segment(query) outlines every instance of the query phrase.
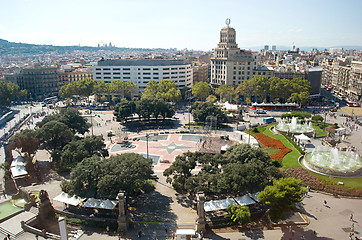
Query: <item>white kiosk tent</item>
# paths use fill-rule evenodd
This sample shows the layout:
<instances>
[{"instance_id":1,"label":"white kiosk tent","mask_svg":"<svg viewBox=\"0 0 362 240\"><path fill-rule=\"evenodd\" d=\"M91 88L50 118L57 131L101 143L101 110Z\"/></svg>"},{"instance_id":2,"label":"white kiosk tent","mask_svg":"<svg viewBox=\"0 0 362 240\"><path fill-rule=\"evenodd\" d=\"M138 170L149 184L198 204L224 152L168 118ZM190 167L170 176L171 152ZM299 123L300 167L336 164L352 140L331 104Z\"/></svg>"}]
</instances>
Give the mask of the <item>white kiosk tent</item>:
<instances>
[{"instance_id":1,"label":"white kiosk tent","mask_svg":"<svg viewBox=\"0 0 362 240\"><path fill-rule=\"evenodd\" d=\"M244 206L252 205L258 203L258 198L257 198L260 192L258 192L248 195L248 194L241 196L232 198L228 198L220 200L213 200L205 202L204 205L205 212L209 212L221 210L226 210L230 204L234 204Z\"/></svg>"},{"instance_id":2,"label":"white kiosk tent","mask_svg":"<svg viewBox=\"0 0 362 240\"><path fill-rule=\"evenodd\" d=\"M25 166L25 161L20 155L13 159L13 160L10 167L11 172L14 179L26 176L28 175L28 173Z\"/></svg>"},{"instance_id":3,"label":"white kiosk tent","mask_svg":"<svg viewBox=\"0 0 362 240\"><path fill-rule=\"evenodd\" d=\"M234 199L238 204L242 206L246 206L251 205L256 203L257 202L253 200L250 196L246 195L238 197L236 197Z\"/></svg>"},{"instance_id":4,"label":"white kiosk tent","mask_svg":"<svg viewBox=\"0 0 362 240\"><path fill-rule=\"evenodd\" d=\"M105 209L112 210L117 206L118 202L114 200L108 200L110 199L104 200L92 198L90 198L81 206L83 207L90 208Z\"/></svg>"},{"instance_id":5,"label":"white kiosk tent","mask_svg":"<svg viewBox=\"0 0 362 240\"><path fill-rule=\"evenodd\" d=\"M300 141L310 141L311 139L307 136L303 134L299 135L296 135L295 138Z\"/></svg>"},{"instance_id":6,"label":"white kiosk tent","mask_svg":"<svg viewBox=\"0 0 362 240\"><path fill-rule=\"evenodd\" d=\"M78 206L79 204L85 200L85 198L82 198L75 196L70 197L69 195L63 192L62 193L54 198L53 199L53 200L74 206Z\"/></svg>"}]
</instances>

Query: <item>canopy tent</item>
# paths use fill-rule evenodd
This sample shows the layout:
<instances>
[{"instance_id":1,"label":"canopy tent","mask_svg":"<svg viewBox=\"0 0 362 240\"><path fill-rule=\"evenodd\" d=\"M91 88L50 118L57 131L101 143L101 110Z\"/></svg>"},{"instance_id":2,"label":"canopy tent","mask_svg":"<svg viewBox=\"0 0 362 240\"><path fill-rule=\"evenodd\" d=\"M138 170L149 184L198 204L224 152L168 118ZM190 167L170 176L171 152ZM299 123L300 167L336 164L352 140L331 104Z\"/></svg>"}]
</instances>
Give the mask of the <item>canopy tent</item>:
<instances>
[{"instance_id":1,"label":"canopy tent","mask_svg":"<svg viewBox=\"0 0 362 240\"><path fill-rule=\"evenodd\" d=\"M205 212L215 211L219 210L223 210L227 209L227 207L231 204L235 204L235 201L233 199L227 198L228 199L216 200L212 200L204 203L204 206Z\"/></svg>"},{"instance_id":2,"label":"canopy tent","mask_svg":"<svg viewBox=\"0 0 362 240\"><path fill-rule=\"evenodd\" d=\"M69 197L69 195L63 192L62 193L54 198L53 199L53 200L74 206L78 206L79 204L85 200L85 198L81 198L76 196Z\"/></svg>"},{"instance_id":3,"label":"canopy tent","mask_svg":"<svg viewBox=\"0 0 362 240\"><path fill-rule=\"evenodd\" d=\"M11 167L20 166L24 166L25 164L24 165L25 160L19 155L15 158L14 158L11 164Z\"/></svg>"},{"instance_id":4,"label":"canopy tent","mask_svg":"<svg viewBox=\"0 0 362 240\"><path fill-rule=\"evenodd\" d=\"M296 135L295 138L301 141L308 141L311 139L309 137L303 134L299 135Z\"/></svg>"},{"instance_id":5,"label":"canopy tent","mask_svg":"<svg viewBox=\"0 0 362 240\"><path fill-rule=\"evenodd\" d=\"M11 172L13 177L16 178L22 176L29 174L28 173L24 165L16 165L18 166L11 167Z\"/></svg>"},{"instance_id":6,"label":"canopy tent","mask_svg":"<svg viewBox=\"0 0 362 240\"><path fill-rule=\"evenodd\" d=\"M114 209L117 204L117 201L113 200L108 200L110 199L104 200L92 198L89 198L82 207L93 208L103 209L107 209L111 210Z\"/></svg>"},{"instance_id":7,"label":"canopy tent","mask_svg":"<svg viewBox=\"0 0 362 240\"><path fill-rule=\"evenodd\" d=\"M237 197L234 198L234 199L239 205L244 206L251 205L256 203L257 202L253 200L250 196L246 195L243 196Z\"/></svg>"},{"instance_id":8,"label":"canopy tent","mask_svg":"<svg viewBox=\"0 0 362 240\"><path fill-rule=\"evenodd\" d=\"M217 106L218 105L225 109L229 111L236 111L238 110L238 106L235 104L230 104L229 102L221 103L222 102L217 102Z\"/></svg>"},{"instance_id":9,"label":"canopy tent","mask_svg":"<svg viewBox=\"0 0 362 240\"><path fill-rule=\"evenodd\" d=\"M252 199L257 202L259 202L258 197L260 193L261 192L257 192L255 193L249 194Z\"/></svg>"},{"instance_id":10,"label":"canopy tent","mask_svg":"<svg viewBox=\"0 0 362 240\"><path fill-rule=\"evenodd\" d=\"M20 155L13 159L13 160L11 164L11 168L10 169L13 177L15 178L23 176L28 174L28 173L25 167L25 161Z\"/></svg>"}]
</instances>

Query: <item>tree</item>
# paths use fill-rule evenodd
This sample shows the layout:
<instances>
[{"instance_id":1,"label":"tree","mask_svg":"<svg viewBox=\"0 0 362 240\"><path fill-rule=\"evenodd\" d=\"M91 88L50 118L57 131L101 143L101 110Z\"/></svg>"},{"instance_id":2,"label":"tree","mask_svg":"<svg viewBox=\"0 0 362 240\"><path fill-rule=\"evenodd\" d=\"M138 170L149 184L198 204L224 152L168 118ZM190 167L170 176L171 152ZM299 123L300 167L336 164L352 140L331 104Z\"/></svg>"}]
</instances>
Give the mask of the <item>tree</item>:
<instances>
[{"instance_id":1,"label":"tree","mask_svg":"<svg viewBox=\"0 0 362 240\"><path fill-rule=\"evenodd\" d=\"M73 134L69 127L65 124L61 122L53 120L52 120L43 125L37 132L38 132L38 137L41 143L44 143L46 148L51 151L60 150L68 143L72 140L73 136Z\"/></svg>"},{"instance_id":2,"label":"tree","mask_svg":"<svg viewBox=\"0 0 362 240\"><path fill-rule=\"evenodd\" d=\"M114 111L114 116L116 116L118 122L119 121L127 121L127 118L131 116L132 116L133 113L136 112L136 106L135 102L126 100L125 99L123 100L115 106Z\"/></svg>"},{"instance_id":3,"label":"tree","mask_svg":"<svg viewBox=\"0 0 362 240\"><path fill-rule=\"evenodd\" d=\"M170 104L161 99L154 99L151 103L152 109L151 111L153 116L156 120L157 121L159 116L161 115L165 120L166 116L171 117L175 114L174 110Z\"/></svg>"},{"instance_id":4,"label":"tree","mask_svg":"<svg viewBox=\"0 0 362 240\"><path fill-rule=\"evenodd\" d=\"M313 122L314 121L321 122L325 119L320 115L316 115L312 117Z\"/></svg>"},{"instance_id":5,"label":"tree","mask_svg":"<svg viewBox=\"0 0 362 240\"><path fill-rule=\"evenodd\" d=\"M71 172L70 181L63 181L61 185L62 190L72 195L74 194L83 197L90 197L115 199L119 191L123 190L132 195L137 194L143 191L150 189L150 184L149 180L153 172L151 168L152 163L151 159L147 159L140 155L133 153L127 153L120 155L114 156L107 159L102 159L97 156L85 159L79 163L77 165Z\"/></svg>"},{"instance_id":6,"label":"tree","mask_svg":"<svg viewBox=\"0 0 362 240\"><path fill-rule=\"evenodd\" d=\"M154 98L158 99L162 99L166 101L170 101L175 102L181 100L181 91L176 89L177 85L174 81L170 80L162 80L159 82L152 80L150 81L149 81L145 90L142 94L141 99L154 99Z\"/></svg>"},{"instance_id":7,"label":"tree","mask_svg":"<svg viewBox=\"0 0 362 240\"><path fill-rule=\"evenodd\" d=\"M209 116L213 116L217 117L219 123L220 122L227 122L227 118L226 114L222 111L220 107L216 105L211 102L195 102L192 106L190 110L193 117L197 122L206 122L206 118Z\"/></svg>"},{"instance_id":8,"label":"tree","mask_svg":"<svg viewBox=\"0 0 362 240\"><path fill-rule=\"evenodd\" d=\"M252 79L255 83L255 93L259 98L262 103L265 99L266 100L267 95L270 89L270 83L267 77L263 76L256 76Z\"/></svg>"},{"instance_id":9,"label":"tree","mask_svg":"<svg viewBox=\"0 0 362 240\"><path fill-rule=\"evenodd\" d=\"M249 208L246 206L237 205L233 204L230 204L227 209L228 214L224 216L227 218L230 218L232 221L237 223L240 225L248 223L251 221L251 216Z\"/></svg>"},{"instance_id":10,"label":"tree","mask_svg":"<svg viewBox=\"0 0 362 240\"><path fill-rule=\"evenodd\" d=\"M0 109L4 107L10 106L12 101L16 99L16 97L23 96L27 95L26 94L26 90L22 91L19 90L19 86L17 84L10 82L4 83L6 82L0 81Z\"/></svg>"},{"instance_id":11,"label":"tree","mask_svg":"<svg viewBox=\"0 0 362 240\"><path fill-rule=\"evenodd\" d=\"M270 162L270 157L261 149L256 149L246 144L241 144L229 148L224 155L219 154L213 155L199 152L189 153L177 157L170 167L164 171L164 176L167 177L166 181L170 183L178 191L185 191L189 193L194 193L202 191L208 194L244 194L247 192L255 192L261 190L273 180L282 176L281 172ZM196 174L192 174L192 170L196 167L196 162L202 166L201 170Z\"/></svg>"},{"instance_id":12,"label":"tree","mask_svg":"<svg viewBox=\"0 0 362 240\"><path fill-rule=\"evenodd\" d=\"M102 136L88 136L79 140L73 140L63 147L59 161L54 161L54 167L59 171L69 170L76 166L76 164L82 161L83 159L88 158L94 155L104 157L108 156L108 152L105 148L104 140Z\"/></svg>"},{"instance_id":13,"label":"tree","mask_svg":"<svg viewBox=\"0 0 362 240\"><path fill-rule=\"evenodd\" d=\"M210 94L211 90L210 86L205 82L198 82L194 84L192 88L192 94L200 100L202 100L206 98Z\"/></svg>"},{"instance_id":14,"label":"tree","mask_svg":"<svg viewBox=\"0 0 362 240\"><path fill-rule=\"evenodd\" d=\"M39 125L40 127L47 123L51 121L57 121L61 122L65 124L70 128L74 135L76 133L84 134L84 133L89 131L91 124L87 122L87 119L81 116L78 110L77 110L73 108L66 108L64 109L63 109L58 113L46 116Z\"/></svg>"},{"instance_id":15,"label":"tree","mask_svg":"<svg viewBox=\"0 0 362 240\"><path fill-rule=\"evenodd\" d=\"M74 95L78 95L88 97L92 94L93 94L95 90L95 86L100 83L90 78L86 78L81 80L72 82L66 85L62 86L59 92L59 93L62 98L66 98L71 97Z\"/></svg>"},{"instance_id":16,"label":"tree","mask_svg":"<svg viewBox=\"0 0 362 240\"><path fill-rule=\"evenodd\" d=\"M209 95L206 99L207 102L210 102L215 103L217 101L217 97L214 95Z\"/></svg>"},{"instance_id":17,"label":"tree","mask_svg":"<svg viewBox=\"0 0 362 240\"><path fill-rule=\"evenodd\" d=\"M303 201L303 196L306 190L306 188L301 185L301 180L290 177L291 178L281 178L278 180L274 180L272 186L266 186L264 190L259 194L258 199L264 206L270 207L269 211L270 217L272 221L276 221L284 218L283 211L289 210L294 208L296 203Z\"/></svg>"},{"instance_id":18,"label":"tree","mask_svg":"<svg viewBox=\"0 0 362 240\"><path fill-rule=\"evenodd\" d=\"M221 103L222 102L226 102L228 99L230 103L232 98L232 97L234 94L235 89L230 85L220 85L215 91L216 94L219 95Z\"/></svg>"},{"instance_id":19,"label":"tree","mask_svg":"<svg viewBox=\"0 0 362 240\"><path fill-rule=\"evenodd\" d=\"M252 79L244 81L243 82L239 84L237 88L235 90L236 94L243 96L244 96L245 102L248 98L250 101L250 99L254 93L255 87L255 81Z\"/></svg>"},{"instance_id":20,"label":"tree","mask_svg":"<svg viewBox=\"0 0 362 240\"><path fill-rule=\"evenodd\" d=\"M9 144L11 147L11 149L15 149L23 158L25 161L25 165L28 172L31 173L34 171L33 158L39 147L40 143L35 130L25 129L20 132L16 133L15 135L10 138Z\"/></svg>"}]
</instances>

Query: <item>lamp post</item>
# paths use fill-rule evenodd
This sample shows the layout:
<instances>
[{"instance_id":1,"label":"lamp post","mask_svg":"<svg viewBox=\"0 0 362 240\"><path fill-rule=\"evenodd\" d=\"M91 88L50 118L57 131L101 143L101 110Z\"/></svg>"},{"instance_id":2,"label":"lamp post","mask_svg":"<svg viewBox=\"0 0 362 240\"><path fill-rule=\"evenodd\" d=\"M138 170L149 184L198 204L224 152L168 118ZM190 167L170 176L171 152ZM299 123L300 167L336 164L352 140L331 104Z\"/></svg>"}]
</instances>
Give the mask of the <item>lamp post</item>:
<instances>
[{"instance_id":1,"label":"lamp post","mask_svg":"<svg viewBox=\"0 0 362 240\"><path fill-rule=\"evenodd\" d=\"M146 133L146 137L147 147L147 159L149 159L149 146L148 148L149 135L150 134Z\"/></svg>"},{"instance_id":2,"label":"lamp post","mask_svg":"<svg viewBox=\"0 0 362 240\"><path fill-rule=\"evenodd\" d=\"M327 111L325 110L324 114L325 116L324 121L323 130L325 130L325 126L326 122Z\"/></svg>"},{"instance_id":3,"label":"lamp post","mask_svg":"<svg viewBox=\"0 0 362 240\"><path fill-rule=\"evenodd\" d=\"M249 121L249 133L248 140L248 144L250 144L250 135L251 123Z\"/></svg>"}]
</instances>

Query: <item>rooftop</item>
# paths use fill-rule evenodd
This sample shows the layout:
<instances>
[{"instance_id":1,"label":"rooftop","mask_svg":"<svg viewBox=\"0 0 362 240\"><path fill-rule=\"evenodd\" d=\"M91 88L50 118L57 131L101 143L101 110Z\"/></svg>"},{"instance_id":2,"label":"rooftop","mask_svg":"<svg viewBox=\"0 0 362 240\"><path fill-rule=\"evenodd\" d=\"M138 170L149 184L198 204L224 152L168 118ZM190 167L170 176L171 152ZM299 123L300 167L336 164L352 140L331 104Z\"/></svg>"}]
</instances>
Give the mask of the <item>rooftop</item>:
<instances>
[{"instance_id":1,"label":"rooftop","mask_svg":"<svg viewBox=\"0 0 362 240\"><path fill-rule=\"evenodd\" d=\"M152 59L134 59L126 60L122 59L119 59L115 60L102 60L98 62L98 66L162 66L179 65L183 65L187 64L185 60L174 60L156 59L158 60Z\"/></svg>"}]
</instances>

